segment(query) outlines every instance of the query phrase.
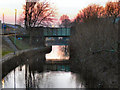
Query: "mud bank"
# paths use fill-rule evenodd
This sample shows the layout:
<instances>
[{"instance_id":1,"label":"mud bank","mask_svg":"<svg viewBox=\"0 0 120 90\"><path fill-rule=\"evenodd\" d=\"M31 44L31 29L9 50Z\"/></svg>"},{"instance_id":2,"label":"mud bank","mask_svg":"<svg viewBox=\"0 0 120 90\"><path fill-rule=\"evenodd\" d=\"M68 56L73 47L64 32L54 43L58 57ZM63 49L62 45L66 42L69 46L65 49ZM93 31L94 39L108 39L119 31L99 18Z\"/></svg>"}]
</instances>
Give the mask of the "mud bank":
<instances>
[{"instance_id":1,"label":"mud bank","mask_svg":"<svg viewBox=\"0 0 120 90\"><path fill-rule=\"evenodd\" d=\"M70 45L70 50L71 54L70 59L71 57L71 65L72 70L82 74L88 83L88 87L91 88L96 88L100 87L105 88L117 88L119 87L118 78L119 74L118 73L118 50L117 52L118 44L118 24L114 24L108 19L98 19L100 20L90 21L86 23L81 23L77 24L72 27ZM94 85L90 85L94 83L95 83Z\"/></svg>"},{"instance_id":2,"label":"mud bank","mask_svg":"<svg viewBox=\"0 0 120 90\"><path fill-rule=\"evenodd\" d=\"M2 78L4 78L10 71L14 69L18 66L29 62L29 64L32 63L34 63L34 61L39 61L38 64L39 62L40 66L44 64L45 59L45 55L46 53L50 53L52 49L52 47L44 47L39 49L35 49L27 50L22 52L17 55L13 56L9 58L8 58L2 62Z\"/></svg>"}]
</instances>

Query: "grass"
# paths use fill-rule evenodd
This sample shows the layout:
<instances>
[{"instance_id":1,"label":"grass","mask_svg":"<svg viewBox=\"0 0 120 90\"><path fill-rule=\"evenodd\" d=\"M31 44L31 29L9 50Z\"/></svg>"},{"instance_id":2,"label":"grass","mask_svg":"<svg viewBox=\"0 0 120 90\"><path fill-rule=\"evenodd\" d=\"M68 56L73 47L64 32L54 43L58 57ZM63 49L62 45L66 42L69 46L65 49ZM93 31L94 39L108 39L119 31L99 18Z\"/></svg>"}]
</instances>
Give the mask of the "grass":
<instances>
[{"instance_id":1,"label":"grass","mask_svg":"<svg viewBox=\"0 0 120 90\"><path fill-rule=\"evenodd\" d=\"M4 39L2 41L2 51L1 49L2 53L1 51L3 57L4 56L7 54L14 52L14 51Z\"/></svg>"},{"instance_id":2,"label":"grass","mask_svg":"<svg viewBox=\"0 0 120 90\"><path fill-rule=\"evenodd\" d=\"M8 54L14 52L12 51L2 51L2 56L4 56Z\"/></svg>"},{"instance_id":3,"label":"grass","mask_svg":"<svg viewBox=\"0 0 120 90\"><path fill-rule=\"evenodd\" d=\"M19 50L31 49L29 48L31 48L30 45L29 45L22 40L20 40L16 39L16 45L14 41L15 38L12 36L10 38L12 41L16 46Z\"/></svg>"},{"instance_id":4,"label":"grass","mask_svg":"<svg viewBox=\"0 0 120 90\"><path fill-rule=\"evenodd\" d=\"M14 51L9 45L6 41L5 42L3 38L2 45L2 56L4 56L10 53L13 53ZM20 40L16 39L16 44L15 44L18 49L19 50L23 50L32 48L29 44L22 40ZM13 43L14 43L14 36L10 36L9 38L10 38Z\"/></svg>"}]
</instances>

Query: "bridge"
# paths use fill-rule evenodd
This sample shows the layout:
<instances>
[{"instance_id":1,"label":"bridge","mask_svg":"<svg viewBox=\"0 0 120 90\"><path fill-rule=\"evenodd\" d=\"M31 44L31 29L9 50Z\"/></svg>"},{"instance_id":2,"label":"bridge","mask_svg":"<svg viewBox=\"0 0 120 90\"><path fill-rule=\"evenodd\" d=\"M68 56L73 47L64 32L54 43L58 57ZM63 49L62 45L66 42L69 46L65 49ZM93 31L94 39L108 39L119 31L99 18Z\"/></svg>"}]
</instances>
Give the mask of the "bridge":
<instances>
[{"instance_id":1,"label":"bridge","mask_svg":"<svg viewBox=\"0 0 120 90\"><path fill-rule=\"evenodd\" d=\"M48 27L44 28L44 37L70 37L70 28L51 28Z\"/></svg>"},{"instance_id":2,"label":"bridge","mask_svg":"<svg viewBox=\"0 0 120 90\"><path fill-rule=\"evenodd\" d=\"M70 28L52 28L46 27L45 29L44 27L44 32L45 42L47 46L52 45L68 45L69 41L70 33Z\"/></svg>"}]
</instances>

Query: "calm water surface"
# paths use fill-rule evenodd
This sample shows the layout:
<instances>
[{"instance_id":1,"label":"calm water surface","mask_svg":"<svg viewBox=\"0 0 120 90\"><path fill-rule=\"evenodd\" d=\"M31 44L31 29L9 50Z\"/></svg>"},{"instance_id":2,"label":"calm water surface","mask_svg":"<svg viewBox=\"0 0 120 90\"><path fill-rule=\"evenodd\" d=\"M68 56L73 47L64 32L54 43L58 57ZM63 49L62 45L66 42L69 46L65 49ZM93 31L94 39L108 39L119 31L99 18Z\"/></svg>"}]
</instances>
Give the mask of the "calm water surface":
<instances>
[{"instance_id":1,"label":"calm water surface","mask_svg":"<svg viewBox=\"0 0 120 90\"><path fill-rule=\"evenodd\" d=\"M81 77L80 75L71 72L70 69L69 65L45 65L42 67L36 62L35 66L34 64L34 70L33 67L31 65L27 64L21 65L19 66L8 74L8 75L3 78L2 83L2 87L5 88L84 88L84 82ZM46 55L47 60L54 60L69 59L69 55L68 50L65 46L53 46L53 51L49 54Z\"/></svg>"}]
</instances>

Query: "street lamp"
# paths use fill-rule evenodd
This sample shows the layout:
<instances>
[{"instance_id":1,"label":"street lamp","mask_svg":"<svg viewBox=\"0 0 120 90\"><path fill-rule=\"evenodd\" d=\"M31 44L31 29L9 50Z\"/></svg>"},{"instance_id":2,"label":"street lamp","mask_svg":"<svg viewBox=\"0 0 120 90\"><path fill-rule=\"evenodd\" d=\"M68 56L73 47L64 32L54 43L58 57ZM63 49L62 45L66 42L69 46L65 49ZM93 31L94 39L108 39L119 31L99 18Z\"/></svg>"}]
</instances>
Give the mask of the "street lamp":
<instances>
[{"instance_id":1,"label":"street lamp","mask_svg":"<svg viewBox=\"0 0 120 90\"><path fill-rule=\"evenodd\" d=\"M2 30L3 28L2 32L4 35L4 12L3 15L3 21Z\"/></svg>"},{"instance_id":2,"label":"street lamp","mask_svg":"<svg viewBox=\"0 0 120 90\"><path fill-rule=\"evenodd\" d=\"M16 46L16 25L17 13L17 9L15 9L15 30L14 28L15 32L15 36L14 43ZM16 54L16 50L15 48L14 54Z\"/></svg>"}]
</instances>

